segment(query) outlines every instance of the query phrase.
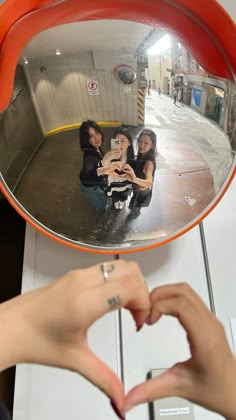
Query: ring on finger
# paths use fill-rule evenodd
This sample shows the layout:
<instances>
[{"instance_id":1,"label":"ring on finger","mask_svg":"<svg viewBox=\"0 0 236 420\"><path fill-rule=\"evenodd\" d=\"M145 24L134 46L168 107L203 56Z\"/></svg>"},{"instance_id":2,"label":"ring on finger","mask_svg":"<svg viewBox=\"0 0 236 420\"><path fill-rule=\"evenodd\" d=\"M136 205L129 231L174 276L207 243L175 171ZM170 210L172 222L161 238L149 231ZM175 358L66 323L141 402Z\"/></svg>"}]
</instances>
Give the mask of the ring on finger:
<instances>
[{"instance_id":1,"label":"ring on finger","mask_svg":"<svg viewBox=\"0 0 236 420\"><path fill-rule=\"evenodd\" d=\"M109 279L109 273L113 271L115 268L114 264L104 263L103 262L100 266L100 269L103 275L104 280L105 284Z\"/></svg>"}]
</instances>

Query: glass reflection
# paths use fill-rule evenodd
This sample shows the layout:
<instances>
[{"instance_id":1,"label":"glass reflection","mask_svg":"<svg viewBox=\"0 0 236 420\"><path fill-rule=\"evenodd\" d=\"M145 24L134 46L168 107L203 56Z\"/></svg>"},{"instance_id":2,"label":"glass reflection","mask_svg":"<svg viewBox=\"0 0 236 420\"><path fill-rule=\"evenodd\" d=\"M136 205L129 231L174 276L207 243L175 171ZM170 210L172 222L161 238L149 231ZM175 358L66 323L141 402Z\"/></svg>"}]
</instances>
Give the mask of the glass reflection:
<instances>
[{"instance_id":1,"label":"glass reflection","mask_svg":"<svg viewBox=\"0 0 236 420\"><path fill-rule=\"evenodd\" d=\"M87 246L109 248L140 246L160 241L182 229L206 209L224 184L232 165L236 141L236 88L231 82L206 73L179 41L167 34L163 28L157 30L137 22L109 21L83 22L57 27L41 33L31 40L22 53L16 73L14 92L9 106L1 117L0 166L3 178L16 199L32 217L48 229L69 240ZM94 185L86 186L80 174L84 167L84 153L80 148L79 125L86 120L96 121L104 137L103 145L94 144L98 154L96 166L97 187L104 191L105 203L102 213L91 201L95 196ZM155 137L155 156L151 159L153 167L149 172L142 166L140 133L145 129L152 131ZM122 155L121 144L118 155L103 163L104 156L111 156L112 138L123 140L122 136L132 140L134 156ZM117 69L132 69L132 82L117 81ZM127 186L118 200L117 183L121 187L125 181ZM138 205L142 194L144 205ZM94 32L99 33L97 40L92 36ZM86 40L83 33L92 34ZM129 133L128 137L123 135L125 130ZM57 50L61 52L60 56L55 55ZM73 39L80 40L71 42L73 32Z\"/></svg>"}]
</instances>

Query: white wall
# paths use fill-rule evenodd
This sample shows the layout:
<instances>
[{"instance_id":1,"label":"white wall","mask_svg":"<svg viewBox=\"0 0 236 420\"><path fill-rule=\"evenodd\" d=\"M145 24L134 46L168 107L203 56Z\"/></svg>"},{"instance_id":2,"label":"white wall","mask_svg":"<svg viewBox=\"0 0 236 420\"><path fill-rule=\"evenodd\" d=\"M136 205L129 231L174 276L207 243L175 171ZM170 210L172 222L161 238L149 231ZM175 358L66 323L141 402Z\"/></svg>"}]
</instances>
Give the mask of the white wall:
<instances>
[{"instance_id":1,"label":"white wall","mask_svg":"<svg viewBox=\"0 0 236 420\"><path fill-rule=\"evenodd\" d=\"M31 61L28 65L24 65L24 68L31 94L43 132L49 131L59 127L78 123L84 120L91 119L97 121L120 121L125 124L137 125L137 82L129 86L125 86L117 81L114 72L114 67L119 64L123 64L124 60L123 54L113 50L109 51L84 52L73 56L60 55ZM98 81L98 95L89 95L87 84L90 81ZM131 55L125 57L125 63L131 66L136 70L137 64Z\"/></svg>"}]
</instances>

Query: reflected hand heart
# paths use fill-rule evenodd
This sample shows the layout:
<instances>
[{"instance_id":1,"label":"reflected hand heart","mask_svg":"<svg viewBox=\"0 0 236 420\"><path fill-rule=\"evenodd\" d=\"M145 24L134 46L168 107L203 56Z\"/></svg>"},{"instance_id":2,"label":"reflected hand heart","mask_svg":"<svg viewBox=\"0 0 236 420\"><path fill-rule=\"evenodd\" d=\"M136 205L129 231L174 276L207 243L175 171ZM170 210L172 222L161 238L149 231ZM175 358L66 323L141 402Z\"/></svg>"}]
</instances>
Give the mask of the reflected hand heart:
<instances>
[{"instance_id":1,"label":"reflected hand heart","mask_svg":"<svg viewBox=\"0 0 236 420\"><path fill-rule=\"evenodd\" d=\"M116 161L112 164L116 164L115 165L117 168L114 172L119 175L124 175L126 172L122 169L124 168L124 164L120 161Z\"/></svg>"},{"instance_id":2,"label":"reflected hand heart","mask_svg":"<svg viewBox=\"0 0 236 420\"><path fill-rule=\"evenodd\" d=\"M117 173L119 175L124 175L126 172L122 170L115 169L115 173Z\"/></svg>"}]
</instances>

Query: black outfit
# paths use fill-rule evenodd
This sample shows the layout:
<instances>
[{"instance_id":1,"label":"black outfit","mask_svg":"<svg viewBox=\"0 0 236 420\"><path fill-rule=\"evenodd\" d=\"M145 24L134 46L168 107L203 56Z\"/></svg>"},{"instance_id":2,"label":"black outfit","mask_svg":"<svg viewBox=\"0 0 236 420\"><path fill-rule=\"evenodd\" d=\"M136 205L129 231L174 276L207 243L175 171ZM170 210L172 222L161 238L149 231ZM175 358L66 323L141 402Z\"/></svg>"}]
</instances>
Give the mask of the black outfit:
<instances>
[{"instance_id":1,"label":"black outfit","mask_svg":"<svg viewBox=\"0 0 236 420\"><path fill-rule=\"evenodd\" d=\"M152 196L152 187L145 190L139 190L140 187L136 184L133 184L134 191L130 202L129 207L131 211L131 216L136 217L140 214L142 206L143 207L148 207L150 203ZM137 159L133 164L133 169L135 173L136 176L141 179L145 179L144 169L145 163L149 160L151 160L154 166L152 175L154 179L154 176L156 168L156 163L148 154L141 159Z\"/></svg>"},{"instance_id":2,"label":"black outfit","mask_svg":"<svg viewBox=\"0 0 236 420\"><path fill-rule=\"evenodd\" d=\"M85 150L84 151L83 163L83 167L80 173L80 179L81 183L80 185L80 189L82 193L92 205L94 207L98 210L105 210L107 206L106 188L107 184L107 176L97 176L97 168L102 167L101 161L103 157L102 153L91 147Z\"/></svg>"},{"instance_id":3,"label":"black outfit","mask_svg":"<svg viewBox=\"0 0 236 420\"><path fill-rule=\"evenodd\" d=\"M175 90L173 94L174 100L173 104L174 103L176 105L178 94L176 90Z\"/></svg>"},{"instance_id":4,"label":"black outfit","mask_svg":"<svg viewBox=\"0 0 236 420\"><path fill-rule=\"evenodd\" d=\"M101 167L101 161L103 157L103 154L97 151L97 150L93 148L89 148L85 150L84 149L83 163L83 167L80 173L80 180L83 184L83 185L87 187L94 186L98 186L102 188L103 190L106 186L107 180L107 176L98 176L96 170L97 172L97 168Z\"/></svg>"}]
</instances>

